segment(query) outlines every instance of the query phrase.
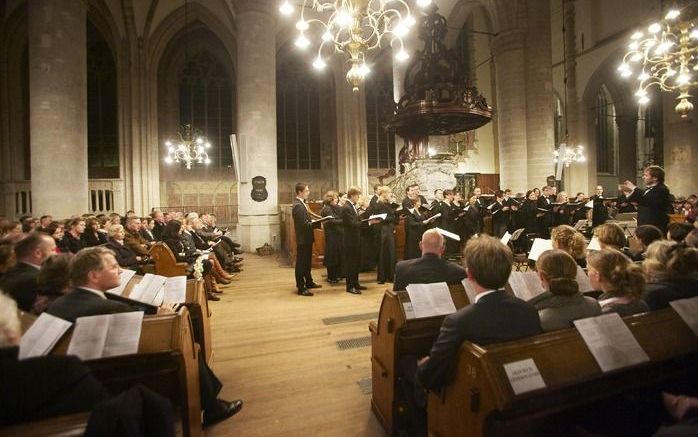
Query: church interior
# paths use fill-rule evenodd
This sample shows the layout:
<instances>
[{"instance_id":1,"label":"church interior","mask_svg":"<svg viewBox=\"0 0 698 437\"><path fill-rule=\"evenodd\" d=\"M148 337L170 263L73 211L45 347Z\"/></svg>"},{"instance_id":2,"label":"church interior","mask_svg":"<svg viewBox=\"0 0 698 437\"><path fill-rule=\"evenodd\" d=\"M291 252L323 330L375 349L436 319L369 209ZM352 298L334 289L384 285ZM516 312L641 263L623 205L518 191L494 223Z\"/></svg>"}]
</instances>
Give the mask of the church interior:
<instances>
[{"instance_id":1,"label":"church interior","mask_svg":"<svg viewBox=\"0 0 698 437\"><path fill-rule=\"evenodd\" d=\"M698 435L698 170L698 111L692 110L698 89L698 0L0 0L0 387L0 435L120 435L137 426L142 435L279 436Z\"/></svg>"}]
</instances>

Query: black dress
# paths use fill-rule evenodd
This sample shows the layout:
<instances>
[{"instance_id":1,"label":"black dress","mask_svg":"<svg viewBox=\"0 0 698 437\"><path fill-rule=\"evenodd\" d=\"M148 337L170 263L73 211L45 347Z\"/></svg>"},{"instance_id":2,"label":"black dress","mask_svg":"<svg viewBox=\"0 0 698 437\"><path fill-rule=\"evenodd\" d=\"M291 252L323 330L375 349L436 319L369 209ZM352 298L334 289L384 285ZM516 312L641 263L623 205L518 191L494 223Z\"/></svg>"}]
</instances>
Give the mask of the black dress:
<instances>
[{"instance_id":1,"label":"black dress","mask_svg":"<svg viewBox=\"0 0 698 437\"><path fill-rule=\"evenodd\" d=\"M538 234L538 222L536 216L538 212L537 205L536 201L530 200L527 199L520 210L519 218L521 219L521 225L525 228L524 233L527 234Z\"/></svg>"},{"instance_id":2,"label":"black dress","mask_svg":"<svg viewBox=\"0 0 698 437\"><path fill-rule=\"evenodd\" d=\"M343 230L342 221L338 207L336 208L331 205L324 205L321 211L321 216L324 217L330 216L334 218L325 221L323 224L325 239L325 248L323 264L327 269L327 277L328 281L337 281L340 277L344 276L343 271Z\"/></svg>"},{"instance_id":3,"label":"black dress","mask_svg":"<svg viewBox=\"0 0 698 437\"><path fill-rule=\"evenodd\" d=\"M122 267L137 271L139 270L138 262L136 253L128 246L122 243L118 242L111 237L105 246L105 247L113 251L118 264Z\"/></svg>"},{"instance_id":4,"label":"black dress","mask_svg":"<svg viewBox=\"0 0 698 437\"><path fill-rule=\"evenodd\" d=\"M416 209L412 209L412 213L410 209L406 211L405 220L405 237L404 260L419 258L421 257L421 252L419 246L422 236L428 226L422 222L427 218Z\"/></svg>"},{"instance_id":5,"label":"black dress","mask_svg":"<svg viewBox=\"0 0 698 437\"><path fill-rule=\"evenodd\" d=\"M94 232L86 232L81 235L81 240L84 247L92 247L101 245L107 243L107 237L105 233L96 231Z\"/></svg>"},{"instance_id":6,"label":"black dress","mask_svg":"<svg viewBox=\"0 0 698 437\"><path fill-rule=\"evenodd\" d=\"M65 232L63 240L64 240L62 247L64 247L71 253L75 254L84 247L83 241L79 238L75 238L70 232Z\"/></svg>"},{"instance_id":7,"label":"black dress","mask_svg":"<svg viewBox=\"0 0 698 437\"><path fill-rule=\"evenodd\" d=\"M396 221L396 216L393 206L384 202L378 201L374 208L375 214L386 214L386 218L375 226L375 231L380 237L378 249L377 276L378 283L385 282L392 282L394 277L396 258L395 250L394 229Z\"/></svg>"}]
</instances>

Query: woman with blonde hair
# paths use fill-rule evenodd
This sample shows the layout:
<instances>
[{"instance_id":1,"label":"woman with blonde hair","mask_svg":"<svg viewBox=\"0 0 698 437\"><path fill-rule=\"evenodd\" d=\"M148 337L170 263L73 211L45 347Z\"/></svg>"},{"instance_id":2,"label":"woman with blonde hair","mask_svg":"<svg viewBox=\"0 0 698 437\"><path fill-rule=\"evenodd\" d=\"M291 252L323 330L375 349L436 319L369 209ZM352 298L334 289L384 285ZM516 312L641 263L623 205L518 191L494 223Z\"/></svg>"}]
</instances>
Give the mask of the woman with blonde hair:
<instances>
[{"instance_id":1,"label":"woman with blonde hair","mask_svg":"<svg viewBox=\"0 0 698 437\"><path fill-rule=\"evenodd\" d=\"M573 327L573 321L578 319L597 316L601 314L601 308L598 302L593 298L584 296L580 293L576 277L578 266L570 254L562 250L555 249L546 251L540 256L536 263L537 271L545 292L528 301L538 309L543 331L549 331Z\"/></svg>"},{"instance_id":2,"label":"woman with blonde hair","mask_svg":"<svg viewBox=\"0 0 698 437\"><path fill-rule=\"evenodd\" d=\"M643 267L647 281L646 293L644 299L651 311L669 307L670 301L698 296L698 249L686 246L685 244L667 240L659 240L650 244L645 253L645 259L643 263Z\"/></svg>"},{"instance_id":3,"label":"woman with blonde hair","mask_svg":"<svg viewBox=\"0 0 698 437\"><path fill-rule=\"evenodd\" d=\"M569 254L581 268L586 268L586 263L585 255L586 249L586 239L582 234L569 225L561 225L552 229L551 234L552 245L554 249L559 249Z\"/></svg>"},{"instance_id":4,"label":"woman with blonde hair","mask_svg":"<svg viewBox=\"0 0 698 437\"><path fill-rule=\"evenodd\" d=\"M607 248L614 249L620 251L627 245L627 240L624 231L618 224L612 223L606 223L595 227L594 234L598 239L602 249Z\"/></svg>"},{"instance_id":5,"label":"woman with blonde hair","mask_svg":"<svg viewBox=\"0 0 698 437\"><path fill-rule=\"evenodd\" d=\"M640 266L634 263L625 255L618 250L605 248L599 251L590 251L587 257L588 273L591 284L594 288L603 292L598 299L603 313L616 312L623 317L648 311L648 306L642 299L645 289L646 281Z\"/></svg>"}]
</instances>

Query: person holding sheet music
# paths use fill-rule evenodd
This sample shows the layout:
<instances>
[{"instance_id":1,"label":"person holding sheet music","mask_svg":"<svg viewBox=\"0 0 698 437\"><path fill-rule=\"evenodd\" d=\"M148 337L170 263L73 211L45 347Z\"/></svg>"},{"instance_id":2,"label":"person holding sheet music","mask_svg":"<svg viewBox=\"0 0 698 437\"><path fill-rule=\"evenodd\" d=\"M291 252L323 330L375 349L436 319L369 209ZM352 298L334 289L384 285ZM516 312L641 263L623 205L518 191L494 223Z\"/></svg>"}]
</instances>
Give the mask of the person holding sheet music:
<instances>
[{"instance_id":1,"label":"person holding sheet music","mask_svg":"<svg viewBox=\"0 0 698 437\"><path fill-rule=\"evenodd\" d=\"M534 190L530 190L526 192L526 198L519 212L520 225L525 229L524 234L538 234L538 218L539 214L537 204L537 198Z\"/></svg>"},{"instance_id":2,"label":"person holding sheet music","mask_svg":"<svg viewBox=\"0 0 698 437\"><path fill-rule=\"evenodd\" d=\"M361 195L361 190L357 187L351 187L347 193L347 200L341 212L342 221L344 229L344 255L346 274L346 292L353 294L361 294L361 290L366 290L367 288L359 284L359 273L361 266L361 242L362 216L359 212L357 204ZM379 221L375 220L371 222L375 224Z\"/></svg>"},{"instance_id":3,"label":"person holding sheet music","mask_svg":"<svg viewBox=\"0 0 698 437\"><path fill-rule=\"evenodd\" d=\"M405 237L404 260L409 260L421 257L419 245L423 235L427 228L430 222L422 212L420 212L421 204L419 198L414 198L410 207L405 209Z\"/></svg>"},{"instance_id":4,"label":"person holding sheet music","mask_svg":"<svg viewBox=\"0 0 698 437\"><path fill-rule=\"evenodd\" d=\"M332 217L323 223L323 227L325 238L325 248L323 262L327 270L327 281L332 284L338 283L344 276L343 269L343 232L342 221L338 205L338 196L336 192L332 191L328 191L325 195L323 205L321 212L322 217Z\"/></svg>"},{"instance_id":5,"label":"person holding sheet music","mask_svg":"<svg viewBox=\"0 0 698 437\"><path fill-rule=\"evenodd\" d=\"M492 224L494 236L500 238L507 232L510 213L510 208L506 202L504 196L504 191L498 189L495 193L495 200L491 205L487 207L490 211L492 215Z\"/></svg>"},{"instance_id":6,"label":"person holding sheet music","mask_svg":"<svg viewBox=\"0 0 698 437\"><path fill-rule=\"evenodd\" d=\"M296 253L295 276L297 294L301 296L314 296L310 289L321 288L321 285L315 283L311 275L312 248L314 239L313 230L315 227L319 226L319 222L313 222L307 202L310 191L308 184L298 182L295 187L296 198L295 198L292 210L296 239Z\"/></svg>"},{"instance_id":7,"label":"person holding sheet music","mask_svg":"<svg viewBox=\"0 0 698 437\"><path fill-rule=\"evenodd\" d=\"M603 292L598 299L603 313L616 312L622 317L649 311L649 307L642 299L645 289L646 281L640 266L632 262L629 258L619 251L614 249L603 249L599 251L590 251L587 256L588 274L592 287Z\"/></svg>"},{"instance_id":8,"label":"person holding sheet music","mask_svg":"<svg viewBox=\"0 0 698 437\"><path fill-rule=\"evenodd\" d=\"M392 194L391 189L386 186L379 186L377 190L378 199L375 204L372 210L373 214L382 215L386 216L374 226L374 232L379 236L378 245L377 276L378 285L393 281L396 258L395 251L394 228L398 218L395 212L396 205L391 202Z\"/></svg>"},{"instance_id":9,"label":"person holding sheet music","mask_svg":"<svg viewBox=\"0 0 698 437\"><path fill-rule=\"evenodd\" d=\"M609 215L607 201L603 194L604 190L603 186L597 184L595 192L595 195L591 196L589 200L593 201L592 222L592 226L595 227L600 225L604 223L609 219Z\"/></svg>"},{"instance_id":10,"label":"person holding sheet music","mask_svg":"<svg viewBox=\"0 0 698 437\"><path fill-rule=\"evenodd\" d=\"M458 212L452 204L454 194L452 190L448 189L443 191L443 197L444 199L440 206L439 212L441 213L440 222L441 222L439 227L449 232L456 233L456 219ZM446 241L446 255L459 255L460 249L460 242L449 238Z\"/></svg>"},{"instance_id":11,"label":"person holding sheet music","mask_svg":"<svg viewBox=\"0 0 698 437\"><path fill-rule=\"evenodd\" d=\"M406 188L406 197L402 200L403 214L407 214L406 213L408 209L413 208L413 204L415 199L419 199L421 207L426 210L429 205L427 201L420 193L419 185L417 183L413 183Z\"/></svg>"},{"instance_id":12,"label":"person holding sheet music","mask_svg":"<svg viewBox=\"0 0 698 437\"><path fill-rule=\"evenodd\" d=\"M597 316L601 314L601 308L598 302L593 298L584 296L580 293L579 285L576 280L577 270L577 264L570 254L562 250L547 250L536 260L536 268L543 288L545 292L529 300L528 303L534 306L538 311L543 331L551 331L573 327L573 320Z\"/></svg>"},{"instance_id":13,"label":"person holding sheet music","mask_svg":"<svg viewBox=\"0 0 698 437\"><path fill-rule=\"evenodd\" d=\"M537 204L538 212L537 216L538 220L538 234L543 238L548 239L550 235L550 229L553 225L554 221L553 207L554 209L553 198L551 192L551 187L545 185L542 189L542 194L537 199Z\"/></svg>"},{"instance_id":14,"label":"person holding sheet music","mask_svg":"<svg viewBox=\"0 0 698 437\"><path fill-rule=\"evenodd\" d=\"M564 225L570 225L572 217L572 207L569 203L569 198L566 192L562 191L557 195L553 210L554 214L553 226Z\"/></svg>"},{"instance_id":15,"label":"person holding sheet music","mask_svg":"<svg viewBox=\"0 0 698 437\"><path fill-rule=\"evenodd\" d=\"M512 196L512 191L509 189L504 189L504 199L503 204L509 209L503 209L508 218L507 229L510 233L512 233L519 228L518 219L518 212L521 206L520 200Z\"/></svg>"},{"instance_id":16,"label":"person holding sheet music","mask_svg":"<svg viewBox=\"0 0 698 437\"><path fill-rule=\"evenodd\" d=\"M646 168L643 172L643 180L645 184L645 189L641 190L629 181L625 181L622 186L623 190L627 193L628 200L638 204L638 210L637 225L651 224L656 226L665 232L669 221L668 214L672 211L671 200L671 196L669 190L664 183L665 175L664 169L655 165Z\"/></svg>"}]
</instances>

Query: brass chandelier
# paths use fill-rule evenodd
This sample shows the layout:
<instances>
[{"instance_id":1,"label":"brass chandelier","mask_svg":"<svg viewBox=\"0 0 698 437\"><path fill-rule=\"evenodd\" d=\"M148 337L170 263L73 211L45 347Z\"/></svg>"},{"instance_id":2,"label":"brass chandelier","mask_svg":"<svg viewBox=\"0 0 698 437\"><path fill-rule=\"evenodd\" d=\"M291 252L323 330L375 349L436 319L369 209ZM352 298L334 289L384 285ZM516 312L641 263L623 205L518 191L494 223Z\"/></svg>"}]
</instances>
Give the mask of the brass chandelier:
<instances>
[{"instance_id":1,"label":"brass chandelier","mask_svg":"<svg viewBox=\"0 0 698 437\"><path fill-rule=\"evenodd\" d=\"M694 22L695 17L684 11L675 8L668 11L663 20L650 24L645 31L637 31L631 36L629 46L618 71L623 78L629 78L636 75L639 85L635 94L640 104L645 104L649 102L648 89L654 85L663 91L678 93L675 111L685 118L693 109L690 90L698 85L696 78L698 74L698 27Z\"/></svg>"},{"instance_id":2,"label":"brass chandelier","mask_svg":"<svg viewBox=\"0 0 698 437\"><path fill-rule=\"evenodd\" d=\"M410 58L404 46L403 38L409 33L411 28L416 22L406 1L402 0L336 0L332 1L304 0L301 7L300 20L295 24L299 34L294 43L299 49L307 49L312 43L311 39L321 34L317 54L312 64L318 70L326 67L325 57L337 52L345 53L351 66L346 76L347 81L351 84L354 92L359 91L359 86L371 71L366 61L366 53L381 47L385 39L389 39L389 43L396 51L395 58L399 61L404 61ZM295 10L294 5L288 0L284 0L279 9L282 14L289 15ZM417 4L422 7L430 5L433 0L416 0ZM319 30L318 35L312 35L311 26ZM306 18L306 10L310 11L312 17Z\"/></svg>"},{"instance_id":3,"label":"brass chandelier","mask_svg":"<svg viewBox=\"0 0 698 437\"><path fill-rule=\"evenodd\" d=\"M208 165L211 161L206 150L210 148L211 144L203 137L194 132L189 124L180 126L178 134L180 139L173 142L169 140L165 142L168 154L164 161L168 164L177 163L183 163L188 170L191 169L193 163L205 164Z\"/></svg>"}]
</instances>

